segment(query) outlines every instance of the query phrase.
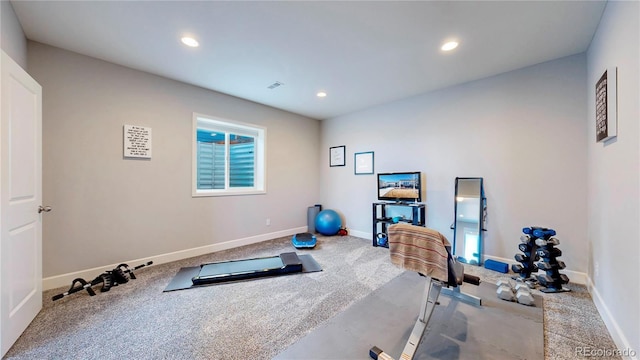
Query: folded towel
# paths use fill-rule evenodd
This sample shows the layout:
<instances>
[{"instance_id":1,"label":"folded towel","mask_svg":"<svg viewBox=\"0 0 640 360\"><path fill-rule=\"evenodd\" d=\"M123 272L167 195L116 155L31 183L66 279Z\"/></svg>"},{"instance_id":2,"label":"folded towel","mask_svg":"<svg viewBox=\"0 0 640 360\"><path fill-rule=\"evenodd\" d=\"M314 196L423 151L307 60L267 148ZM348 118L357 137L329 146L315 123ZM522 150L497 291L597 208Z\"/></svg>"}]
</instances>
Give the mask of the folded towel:
<instances>
[{"instance_id":1,"label":"folded towel","mask_svg":"<svg viewBox=\"0 0 640 360\"><path fill-rule=\"evenodd\" d=\"M445 282L448 280L448 252L445 246L451 246L446 237L437 231L427 228L403 223L401 224L395 224L388 227L388 239L391 261L397 266L420 273Z\"/></svg>"}]
</instances>

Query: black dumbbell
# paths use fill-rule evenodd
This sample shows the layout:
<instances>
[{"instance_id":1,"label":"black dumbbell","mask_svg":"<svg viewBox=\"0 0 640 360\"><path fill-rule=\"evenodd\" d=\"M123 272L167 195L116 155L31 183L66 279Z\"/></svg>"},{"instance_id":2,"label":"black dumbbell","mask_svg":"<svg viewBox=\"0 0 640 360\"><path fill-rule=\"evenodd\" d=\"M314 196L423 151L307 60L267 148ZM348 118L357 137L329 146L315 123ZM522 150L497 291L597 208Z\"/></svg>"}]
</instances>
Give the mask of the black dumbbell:
<instances>
[{"instance_id":1,"label":"black dumbbell","mask_svg":"<svg viewBox=\"0 0 640 360\"><path fill-rule=\"evenodd\" d=\"M522 265L518 264L514 264L511 266L511 270L515 273L521 273L524 269Z\"/></svg>"},{"instance_id":2,"label":"black dumbbell","mask_svg":"<svg viewBox=\"0 0 640 360\"><path fill-rule=\"evenodd\" d=\"M562 261L556 261L554 262L540 262L537 264L539 269L544 270L560 269L564 269L566 264Z\"/></svg>"},{"instance_id":3,"label":"black dumbbell","mask_svg":"<svg viewBox=\"0 0 640 360\"><path fill-rule=\"evenodd\" d=\"M548 275L544 274L546 275L538 275L537 277L539 284L543 286L544 287L551 287L553 284L554 283L553 278L552 278Z\"/></svg>"},{"instance_id":4,"label":"black dumbbell","mask_svg":"<svg viewBox=\"0 0 640 360\"><path fill-rule=\"evenodd\" d=\"M556 248L552 248L550 249L538 249L537 251L537 255L542 258L547 259L559 257L562 255L562 251L560 249Z\"/></svg>"},{"instance_id":5,"label":"black dumbbell","mask_svg":"<svg viewBox=\"0 0 640 360\"><path fill-rule=\"evenodd\" d=\"M557 245L560 243L559 239L553 237L547 240L540 238L535 240L536 245L541 246Z\"/></svg>"},{"instance_id":6,"label":"black dumbbell","mask_svg":"<svg viewBox=\"0 0 640 360\"><path fill-rule=\"evenodd\" d=\"M514 257L517 262L524 263L528 262L530 258L529 257L522 254L516 254Z\"/></svg>"},{"instance_id":7,"label":"black dumbbell","mask_svg":"<svg viewBox=\"0 0 640 360\"><path fill-rule=\"evenodd\" d=\"M531 245L524 243L520 243L518 247L520 251L524 252L525 253L530 252L532 247Z\"/></svg>"}]
</instances>

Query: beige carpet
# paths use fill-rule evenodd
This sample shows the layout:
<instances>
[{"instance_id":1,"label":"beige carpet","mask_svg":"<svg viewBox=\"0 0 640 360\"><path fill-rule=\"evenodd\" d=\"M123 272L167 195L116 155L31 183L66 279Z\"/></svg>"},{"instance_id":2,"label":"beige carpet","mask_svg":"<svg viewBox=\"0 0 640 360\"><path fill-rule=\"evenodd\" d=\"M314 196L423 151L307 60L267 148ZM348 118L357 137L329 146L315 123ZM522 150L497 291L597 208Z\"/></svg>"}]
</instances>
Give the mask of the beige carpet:
<instances>
[{"instance_id":1,"label":"beige carpet","mask_svg":"<svg viewBox=\"0 0 640 360\"><path fill-rule=\"evenodd\" d=\"M215 261L271 256L294 250L288 237L162 265L154 265L136 272L137 279L92 297L83 292L52 302L50 297L67 289L48 290L44 295L44 308L6 356L11 359L269 359L325 321L401 273L388 260L387 249L371 247L369 242L355 237L318 237L318 246L312 250L297 250L299 254L310 253L323 268L322 272L277 277L163 293L165 287L180 268Z\"/></svg>"},{"instance_id":2,"label":"beige carpet","mask_svg":"<svg viewBox=\"0 0 640 360\"><path fill-rule=\"evenodd\" d=\"M136 273L138 279L90 298L85 291L54 302L52 296L67 290L63 288L47 291L43 294L44 308L8 353L6 359L270 359L278 354L322 324L402 273L390 263L387 248L372 248L370 240L353 237L318 237L318 246L312 250L296 250L300 253L310 253L323 268L322 272L271 278L167 293L162 292L181 267L195 266L207 262L269 256L293 250L289 237L142 269ZM545 359L574 359L576 345L612 349L614 345L585 288L570 283L573 292L558 294L544 294ZM470 266L466 272L479 274L483 280L493 282L504 274Z\"/></svg>"}]
</instances>

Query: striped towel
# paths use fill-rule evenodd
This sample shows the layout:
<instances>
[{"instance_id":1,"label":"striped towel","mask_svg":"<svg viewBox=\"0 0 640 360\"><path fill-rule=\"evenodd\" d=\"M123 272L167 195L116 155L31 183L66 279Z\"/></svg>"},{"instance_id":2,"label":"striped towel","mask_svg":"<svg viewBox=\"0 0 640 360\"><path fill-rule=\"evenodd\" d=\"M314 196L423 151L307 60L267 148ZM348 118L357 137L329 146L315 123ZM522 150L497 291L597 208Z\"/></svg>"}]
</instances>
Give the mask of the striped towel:
<instances>
[{"instance_id":1,"label":"striped towel","mask_svg":"<svg viewBox=\"0 0 640 360\"><path fill-rule=\"evenodd\" d=\"M428 228L402 223L404 224L395 224L388 227L388 240L391 260L394 265L423 274L445 282L448 280L448 253L445 246L451 246L446 237L437 231Z\"/></svg>"}]
</instances>

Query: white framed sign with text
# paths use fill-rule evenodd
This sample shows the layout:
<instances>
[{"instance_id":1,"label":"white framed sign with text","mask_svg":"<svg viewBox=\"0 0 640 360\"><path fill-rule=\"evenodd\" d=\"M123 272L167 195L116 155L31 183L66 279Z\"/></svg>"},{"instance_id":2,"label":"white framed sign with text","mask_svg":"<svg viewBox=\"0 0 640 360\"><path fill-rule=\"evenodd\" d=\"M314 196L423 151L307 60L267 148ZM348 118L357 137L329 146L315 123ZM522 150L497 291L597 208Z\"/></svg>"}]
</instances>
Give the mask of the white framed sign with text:
<instances>
[{"instance_id":1,"label":"white framed sign with text","mask_svg":"<svg viewBox=\"0 0 640 360\"><path fill-rule=\"evenodd\" d=\"M125 158L137 158L150 159L152 156L152 129L148 127L137 126L133 125L124 125L123 136L123 153Z\"/></svg>"}]
</instances>

